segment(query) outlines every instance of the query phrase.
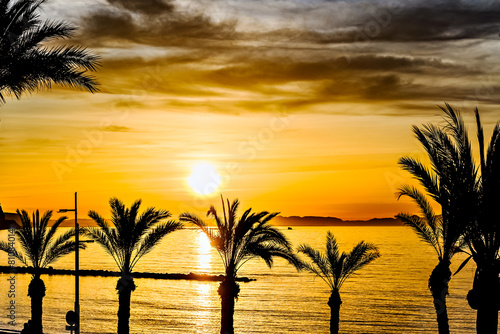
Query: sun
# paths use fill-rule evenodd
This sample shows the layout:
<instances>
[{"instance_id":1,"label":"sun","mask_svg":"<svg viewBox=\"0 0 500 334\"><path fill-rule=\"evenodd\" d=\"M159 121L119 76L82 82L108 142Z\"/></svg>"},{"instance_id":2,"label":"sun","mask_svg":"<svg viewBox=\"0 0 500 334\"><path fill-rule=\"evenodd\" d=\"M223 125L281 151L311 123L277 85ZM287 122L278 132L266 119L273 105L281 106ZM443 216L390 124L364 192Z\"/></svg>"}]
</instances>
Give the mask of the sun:
<instances>
[{"instance_id":1,"label":"sun","mask_svg":"<svg viewBox=\"0 0 500 334\"><path fill-rule=\"evenodd\" d=\"M221 182L221 178L216 169L212 164L206 162L202 162L193 166L191 174L188 178L188 183L191 188L198 194L203 195L208 195L214 193L219 187Z\"/></svg>"}]
</instances>

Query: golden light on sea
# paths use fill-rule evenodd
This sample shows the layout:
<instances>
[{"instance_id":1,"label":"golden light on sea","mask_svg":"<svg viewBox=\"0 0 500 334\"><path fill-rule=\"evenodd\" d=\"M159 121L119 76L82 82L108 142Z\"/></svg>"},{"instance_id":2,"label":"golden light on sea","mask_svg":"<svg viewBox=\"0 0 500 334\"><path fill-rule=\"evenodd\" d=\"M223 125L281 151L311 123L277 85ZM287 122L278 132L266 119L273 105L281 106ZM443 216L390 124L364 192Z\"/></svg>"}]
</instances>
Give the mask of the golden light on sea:
<instances>
[{"instance_id":1,"label":"golden light on sea","mask_svg":"<svg viewBox=\"0 0 500 334\"><path fill-rule=\"evenodd\" d=\"M207 272L211 271L211 246L209 238L203 233L199 233L197 234L198 240L198 261L200 270Z\"/></svg>"}]
</instances>

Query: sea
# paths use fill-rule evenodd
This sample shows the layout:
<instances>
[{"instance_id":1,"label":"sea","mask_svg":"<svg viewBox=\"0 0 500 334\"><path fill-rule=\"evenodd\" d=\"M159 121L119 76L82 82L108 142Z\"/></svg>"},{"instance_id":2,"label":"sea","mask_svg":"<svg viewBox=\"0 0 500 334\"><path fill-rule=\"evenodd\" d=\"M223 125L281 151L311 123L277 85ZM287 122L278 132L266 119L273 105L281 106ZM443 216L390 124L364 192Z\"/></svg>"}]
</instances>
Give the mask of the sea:
<instances>
[{"instance_id":1,"label":"sea","mask_svg":"<svg viewBox=\"0 0 500 334\"><path fill-rule=\"evenodd\" d=\"M437 333L436 317L428 286L428 278L437 261L437 256L432 248L421 241L407 226L361 226L304 227L278 227L296 247L303 242L324 251L327 231L331 231L339 242L341 250L348 251L361 240L376 244L381 253L380 257L346 281L341 290L340 333ZM240 283L241 292L236 303L234 318L235 333L329 333L330 310L327 304L330 293L328 286L319 278L307 272L299 272L281 259L276 259L270 270L262 260L255 259L246 263L239 272L239 276L256 279L247 283ZM130 333L218 334L220 326L220 298L217 292L219 282L148 279L136 278L137 289L132 293L130 327ZM170 234L150 253L143 257L134 270L139 272L223 274L221 259L204 235L193 229L187 229ZM117 333L118 296L115 289L117 281L116 277L80 277L81 333ZM74 306L74 276L42 275L47 289L43 304L44 334L67 333L65 315ZM472 261L452 279L447 300L451 333L475 333L475 311L468 306L466 296L472 285L475 267ZM9 274L0 274L0 324L0 328L21 330L24 324L30 317L30 300L27 295L31 274L15 274L15 297L9 297ZM98 244L87 244L87 249L80 252L80 269L118 270L113 260ZM53 264L53 268L74 269L74 255L70 254ZM16 326L9 324L9 306L13 299L15 303ZM456 270L466 256L461 254L452 260L452 272ZM0 253L0 265L7 265L7 256ZM7 240L7 231L0 231L0 240Z\"/></svg>"}]
</instances>

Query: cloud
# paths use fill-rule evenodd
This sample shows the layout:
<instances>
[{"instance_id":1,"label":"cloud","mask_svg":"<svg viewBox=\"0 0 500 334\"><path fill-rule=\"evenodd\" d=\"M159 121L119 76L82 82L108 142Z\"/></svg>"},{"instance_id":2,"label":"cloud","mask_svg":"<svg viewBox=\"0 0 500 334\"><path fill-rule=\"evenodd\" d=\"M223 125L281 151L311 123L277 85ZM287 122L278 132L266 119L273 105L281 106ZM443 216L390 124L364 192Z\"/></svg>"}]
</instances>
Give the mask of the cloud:
<instances>
[{"instance_id":1,"label":"cloud","mask_svg":"<svg viewBox=\"0 0 500 334\"><path fill-rule=\"evenodd\" d=\"M374 8L369 10L369 14L365 16L364 23L358 26L366 39L373 40L400 41L404 42L415 41L435 41L480 38L496 35L500 32L500 23L498 19L500 12L500 4L496 3L489 6L476 6L464 4L459 1L449 2L447 1L441 4L437 4L430 2L422 2L415 6L402 7L396 11L386 8Z\"/></svg>"},{"instance_id":2,"label":"cloud","mask_svg":"<svg viewBox=\"0 0 500 334\"><path fill-rule=\"evenodd\" d=\"M360 75L360 72L384 72L391 71L401 73L440 75L452 73L460 73L464 75L478 74L479 72L464 65L444 62L436 58L377 55L361 55L350 57L348 61L343 57L338 57L331 59L326 58L317 60L303 61L288 58L255 59L227 66L212 72L209 77L218 82L226 84L279 83L293 81L309 81L322 80L345 75Z\"/></svg>"},{"instance_id":3,"label":"cloud","mask_svg":"<svg viewBox=\"0 0 500 334\"><path fill-rule=\"evenodd\" d=\"M276 11L274 15L278 21L280 16L289 17L288 22L284 21L273 28L264 25L265 29L249 29L248 34L245 38L277 42L308 43L320 45L329 44L375 42L387 41L395 43L405 43L421 41L438 41L486 38L497 38L500 31L500 3L491 1L424 1L420 0L410 1L380 1L315 1L302 6L288 7L284 6ZM261 13L266 7L262 5Z\"/></svg>"},{"instance_id":4,"label":"cloud","mask_svg":"<svg viewBox=\"0 0 500 334\"><path fill-rule=\"evenodd\" d=\"M402 42L458 40L491 37L497 36L500 31L500 3L489 1L427 1L419 0L399 2L382 0L369 2L359 1L318 1L310 2L284 1L270 5L267 1L238 2L222 0L204 1L186 4L169 0L106 0L106 6L101 6L82 18L85 40L92 44L114 41L126 41L140 44L162 46L186 46L198 49L202 47L224 48L243 46L234 44L254 42L291 43L310 43L315 45L377 41Z\"/></svg>"},{"instance_id":5,"label":"cloud","mask_svg":"<svg viewBox=\"0 0 500 334\"><path fill-rule=\"evenodd\" d=\"M349 61L338 55L316 55L308 60L292 55L285 57L249 54L244 58L232 53L230 57L220 59L212 57L203 58L176 56L164 56L146 60L141 58L123 59L107 59L99 74L102 78L104 93L131 97L133 101L140 101L140 105L134 105L133 108L156 108L168 110L184 110L228 113L269 111L284 106L294 110L303 110L315 105L354 101L368 103L374 102L409 103L413 101L428 101L432 105L445 101L454 101L474 98L482 102L494 103L500 99L494 94L476 97L475 90L482 85L484 73L482 69L464 62L444 60L437 57L364 54L350 57ZM487 90L497 89L495 84Z\"/></svg>"},{"instance_id":6,"label":"cloud","mask_svg":"<svg viewBox=\"0 0 500 334\"><path fill-rule=\"evenodd\" d=\"M135 12L147 15L154 16L167 12L172 12L174 8L171 0L107 0L108 3L114 6L128 10L132 12Z\"/></svg>"},{"instance_id":7,"label":"cloud","mask_svg":"<svg viewBox=\"0 0 500 334\"><path fill-rule=\"evenodd\" d=\"M273 3L257 0L246 2L219 0L197 2L161 0L106 0L105 4L82 18L84 25L82 39L101 48L106 54L99 75L104 93L119 95L138 95L141 99L141 108L154 107L178 108L228 113L243 109L249 111L270 110L278 105L285 105L291 109L302 110L314 105L341 102L390 102L394 104L409 105L426 101L431 103L469 99L491 103L500 101L496 93L479 95L475 93L485 82L484 76L500 67L489 53L499 29L500 4L486 1L473 2L408 0L396 6L394 1L285 1ZM486 91L497 90L497 85L489 84Z\"/></svg>"},{"instance_id":8,"label":"cloud","mask_svg":"<svg viewBox=\"0 0 500 334\"><path fill-rule=\"evenodd\" d=\"M109 5L97 9L82 18L83 32L80 37L86 43L91 46L102 46L119 42L123 42L156 46L185 46L200 47L200 43L230 40L234 32L236 21L216 22L202 12L178 10L171 1L151 0L146 1L140 0L107 0Z\"/></svg>"},{"instance_id":9,"label":"cloud","mask_svg":"<svg viewBox=\"0 0 500 334\"><path fill-rule=\"evenodd\" d=\"M106 126L101 128L102 131L111 132L129 132L131 129L129 127L113 125L109 125L111 126Z\"/></svg>"}]
</instances>

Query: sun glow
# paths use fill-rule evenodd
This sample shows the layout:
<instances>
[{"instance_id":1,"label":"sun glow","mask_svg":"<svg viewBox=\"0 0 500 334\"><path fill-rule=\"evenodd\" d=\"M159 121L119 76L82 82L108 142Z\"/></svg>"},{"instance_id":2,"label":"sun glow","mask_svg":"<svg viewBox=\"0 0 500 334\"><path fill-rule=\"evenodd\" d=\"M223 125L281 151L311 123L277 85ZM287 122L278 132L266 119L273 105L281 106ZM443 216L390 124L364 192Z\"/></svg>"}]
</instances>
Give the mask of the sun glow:
<instances>
[{"instance_id":1,"label":"sun glow","mask_svg":"<svg viewBox=\"0 0 500 334\"><path fill-rule=\"evenodd\" d=\"M208 195L214 193L219 187L221 182L221 178L216 169L213 165L209 163L203 162L204 163L199 163L193 166L191 174L188 178L188 183L191 188L198 194L203 195Z\"/></svg>"}]
</instances>

